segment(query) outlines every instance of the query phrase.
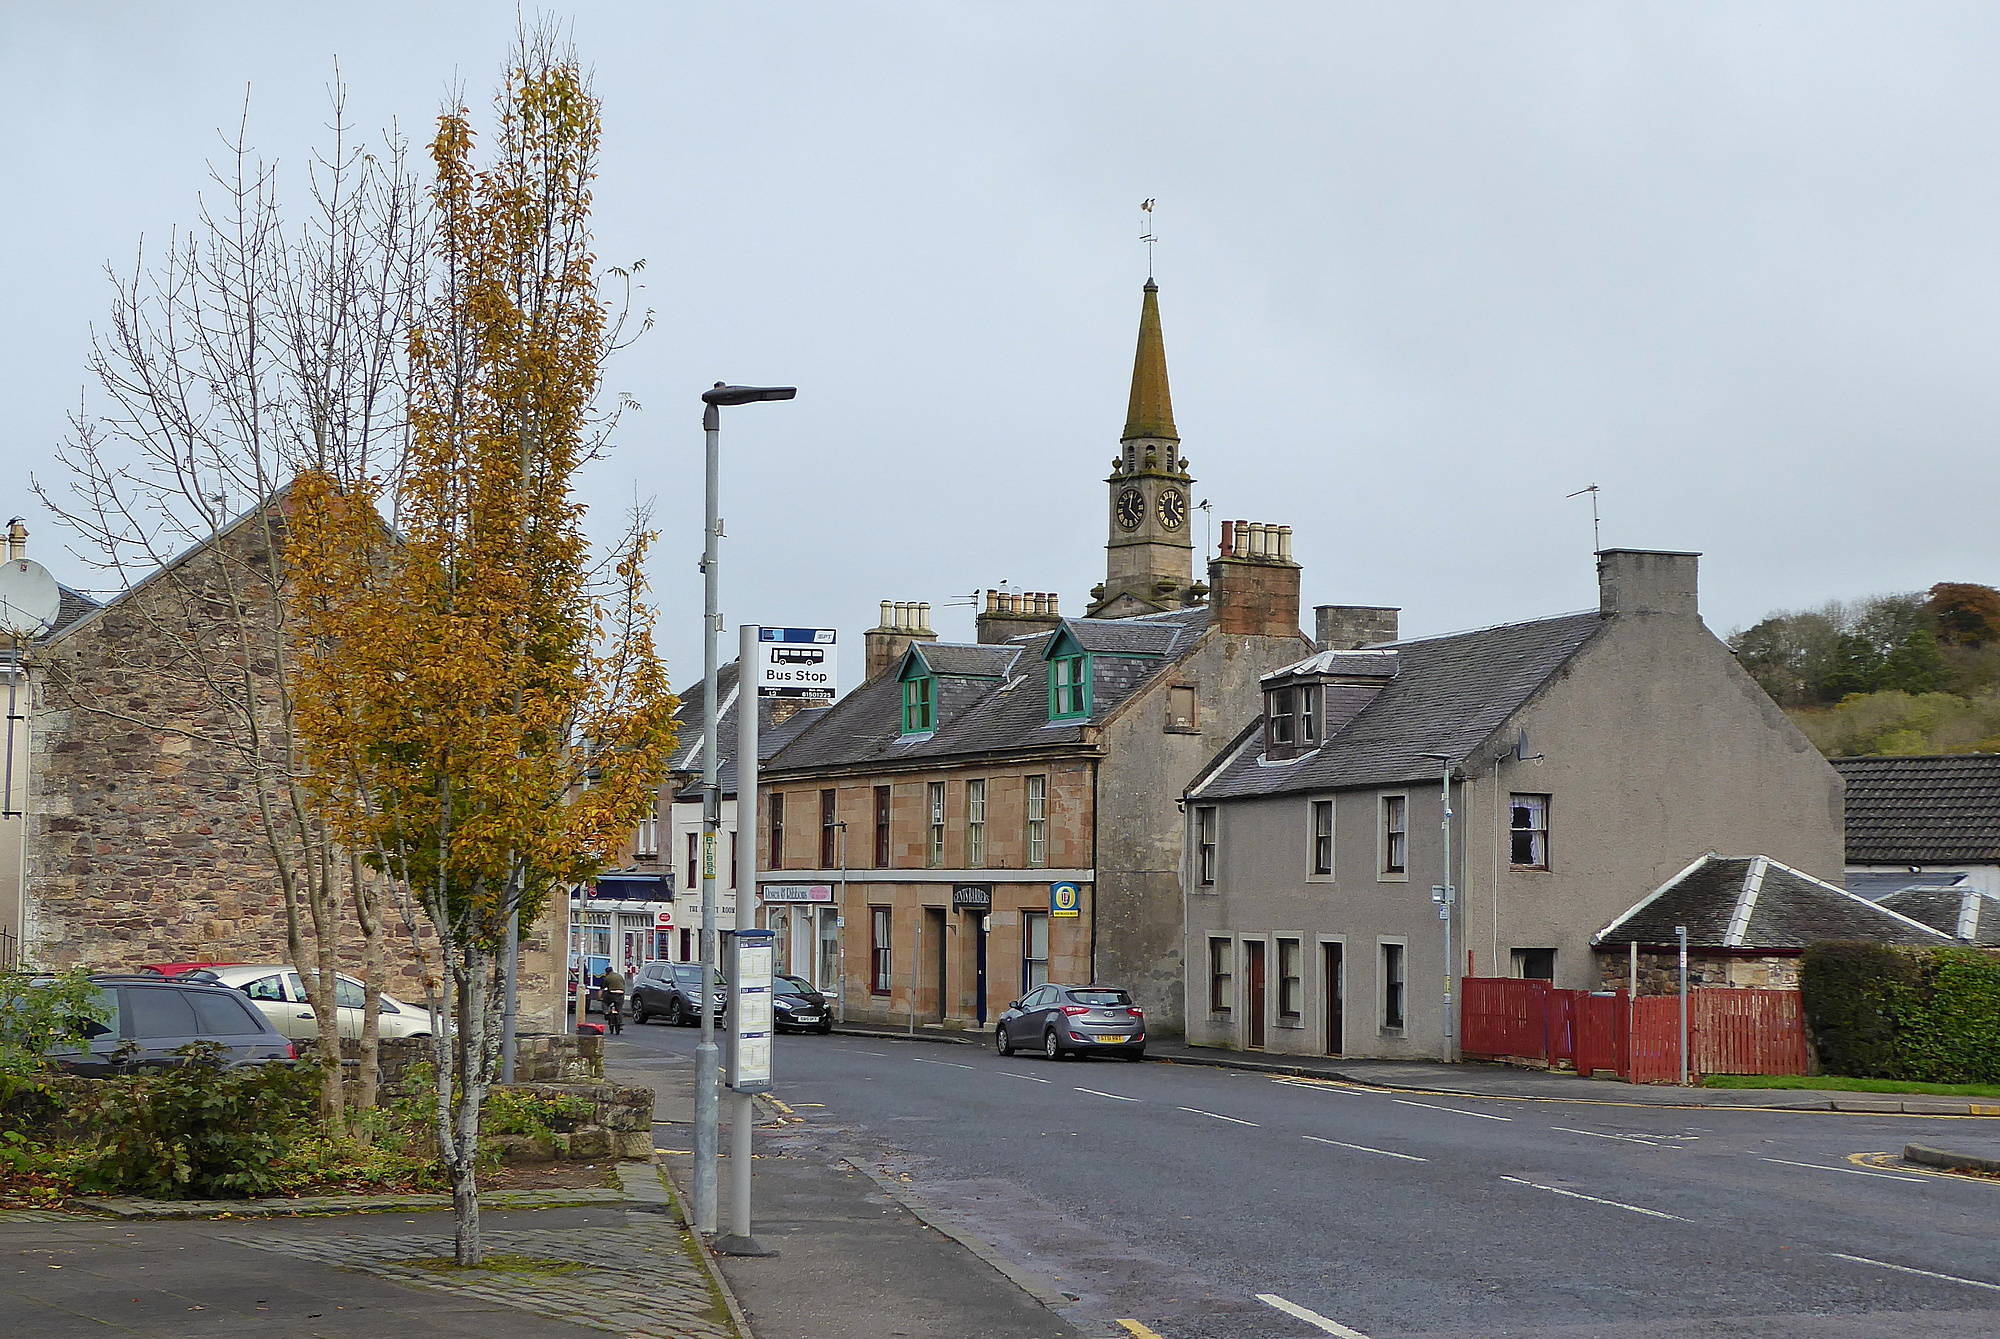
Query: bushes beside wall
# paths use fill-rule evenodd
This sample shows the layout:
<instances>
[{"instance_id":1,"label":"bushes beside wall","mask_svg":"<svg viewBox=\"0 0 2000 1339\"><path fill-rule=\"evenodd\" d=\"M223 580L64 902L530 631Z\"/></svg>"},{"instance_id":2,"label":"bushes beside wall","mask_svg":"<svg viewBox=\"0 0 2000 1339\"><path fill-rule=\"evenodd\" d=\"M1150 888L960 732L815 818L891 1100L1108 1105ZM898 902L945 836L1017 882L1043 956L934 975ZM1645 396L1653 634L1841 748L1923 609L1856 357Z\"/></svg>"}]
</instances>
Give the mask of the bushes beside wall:
<instances>
[{"instance_id":1,"label":"bushes beside wall","mask_svg":"<svg viewBox=\"0 0 2000 1339\"><path fill-rule=\"evenodd\" d=\"M1800 987L1809 1031L1822 1072L1844 1076L1942 1083L2000 1083L2000 955L1969 948L1894 948L1864 943L1826 943L1809 947L1804 958Z\"/></svg>"}]
</instances>

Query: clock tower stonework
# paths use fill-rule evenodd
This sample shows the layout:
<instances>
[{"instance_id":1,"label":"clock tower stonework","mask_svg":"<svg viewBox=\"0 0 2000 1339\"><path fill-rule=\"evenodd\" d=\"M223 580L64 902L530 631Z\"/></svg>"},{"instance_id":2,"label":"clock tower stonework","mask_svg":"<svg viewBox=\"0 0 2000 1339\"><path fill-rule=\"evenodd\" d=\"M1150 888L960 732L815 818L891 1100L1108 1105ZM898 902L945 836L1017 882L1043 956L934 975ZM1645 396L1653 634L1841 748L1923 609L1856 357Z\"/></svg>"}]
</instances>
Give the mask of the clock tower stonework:
<instances>
[{"instance_id":1,"label":"clock tower stonework","mask_svg":"<svg viewBox=\"0 0 2000 1339\"><path fill-rule=\"evenodd\" d=\"M1150 278L1145 286L1127 419L1118 456L1114 459L1108 485L1107 577L1093 592L1087 616L1113 618L1160 612L1200 602L1208 590L1194 581L1191 532L1191 482L1173 418L1156 285Z\"/></svg>"}]
</instances>

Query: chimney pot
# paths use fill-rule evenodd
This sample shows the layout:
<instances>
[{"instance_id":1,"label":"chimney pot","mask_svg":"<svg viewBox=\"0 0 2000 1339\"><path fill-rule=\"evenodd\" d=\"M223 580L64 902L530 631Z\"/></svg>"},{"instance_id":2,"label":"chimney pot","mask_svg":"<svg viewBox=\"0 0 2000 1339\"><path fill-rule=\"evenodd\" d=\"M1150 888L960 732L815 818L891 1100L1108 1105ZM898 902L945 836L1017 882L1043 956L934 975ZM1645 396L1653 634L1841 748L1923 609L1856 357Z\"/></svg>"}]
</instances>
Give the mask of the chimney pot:
<instances>
[{"instance_id":1,"label":"chimney pot","mask_svg":"<svg viewBox=\"0 0 2000 1339\"><path fill-rule=\"evenodd\" d=\"M9 561L18 561L27 558L27 541L29 532L22 517L10 518L7 530L7 548Z\"/></svg>"}]
</instances>

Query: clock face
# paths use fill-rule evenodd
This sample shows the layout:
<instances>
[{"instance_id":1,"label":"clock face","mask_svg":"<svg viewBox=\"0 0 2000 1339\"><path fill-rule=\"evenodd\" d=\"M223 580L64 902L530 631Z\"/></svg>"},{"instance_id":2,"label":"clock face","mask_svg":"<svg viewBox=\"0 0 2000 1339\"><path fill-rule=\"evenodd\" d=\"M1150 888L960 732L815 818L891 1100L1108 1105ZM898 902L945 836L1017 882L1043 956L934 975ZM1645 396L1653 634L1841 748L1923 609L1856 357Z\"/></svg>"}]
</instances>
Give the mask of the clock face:
<instances>
[{"instance_id":1,"label":"clock face","mask_svg":"<svg viewBox=\"0 0 2000 1339\"><path fill-rule=\"evenodd\" d=\"M1118 495L1115 506L1115 515L1121 527L1129 531L1137 529L1144 519L1146 511L1145 500L1137 488L1127 488Z\"/></svg>"},{"instance_id":2,"label":"clock face","mask_svg":"<svg viewBox=\"0 0 2000 1339\"><path fill-rule=\"evenodd\" d=\"M1170 488L1162 492L1158 498L1157 509L1161 525L1170 530L1178 530L1185 521L1187 516L1187 503L1184 495L1179 490Z\"/></svg>"}]
</instances>

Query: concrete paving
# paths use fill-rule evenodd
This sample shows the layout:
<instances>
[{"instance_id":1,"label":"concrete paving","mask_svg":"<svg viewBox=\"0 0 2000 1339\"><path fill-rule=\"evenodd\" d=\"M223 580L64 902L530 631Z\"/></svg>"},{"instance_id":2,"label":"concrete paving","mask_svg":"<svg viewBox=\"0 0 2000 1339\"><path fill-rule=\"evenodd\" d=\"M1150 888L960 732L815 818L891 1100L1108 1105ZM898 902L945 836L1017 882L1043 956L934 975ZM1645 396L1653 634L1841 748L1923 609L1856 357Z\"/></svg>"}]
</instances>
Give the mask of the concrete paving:
<instances>
[{"instance_id":1,"label":"concrete paving","mask_svg":"<svg viewBox=\"0 0 2000 1339\"><path fill-rule=\"evenodd\" d=\"M1024 1276L1058 1288L1062 1317L1090 1334L1155 1332L1167 1339L1309 1339L1313 1336L1646 1339L1720 1335L1828 1339L1903 1333L1955 1338L2000 1333L1999 1185L1915 1174L1864 1159L1983 1122L1620 1101L1584 1104L1505 1094L1426 1095L1321 1078L1188 1065L1001 1059L984 1046L932 1046L892 1037L781 1038L777 1093L798 1119L762 1133L762 1150L792 1159L794 1147L849 1159ZM692 1047L688 1033L629 1030L614 1055L642 1048L664 1058ZM1623 1094L1613 1086L1559 1078L1550 1082Z\"/></svg>"}]
</instances>

